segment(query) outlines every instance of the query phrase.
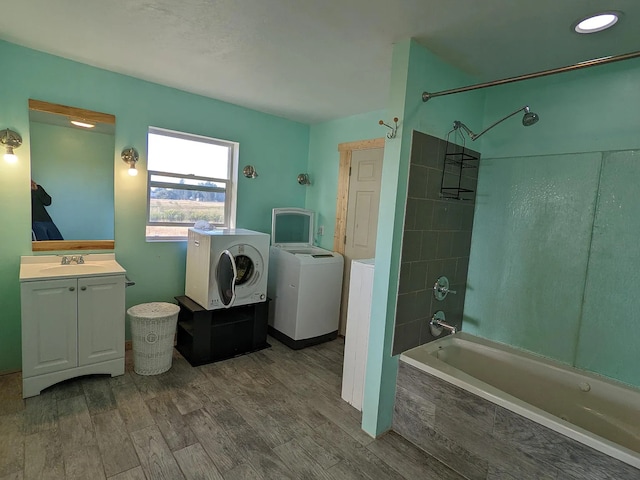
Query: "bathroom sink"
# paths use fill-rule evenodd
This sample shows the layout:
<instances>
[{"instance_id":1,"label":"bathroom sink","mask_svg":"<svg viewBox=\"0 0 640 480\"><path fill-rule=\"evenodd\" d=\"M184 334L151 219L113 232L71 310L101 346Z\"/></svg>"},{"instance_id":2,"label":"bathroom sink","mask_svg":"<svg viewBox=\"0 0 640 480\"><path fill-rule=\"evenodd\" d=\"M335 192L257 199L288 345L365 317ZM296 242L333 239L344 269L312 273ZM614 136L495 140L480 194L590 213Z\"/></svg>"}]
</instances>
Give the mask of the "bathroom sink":
<instances>
[{"instance_id":1,"label":"bathroom sink","mask_svg":"<svg viewBox=\"0 0 640 480\"><path fill-rule=\"evenodd\" d=\"M115 254L111 253L107 254L97 254L73 255L73 257L82 257L85 263L79 263L61 264L65 256L59 255L47 255L25 256L21 256L20 273L20 281L33 281L75 277L118 275L125 274L126 270L115 261ZM72 258L69 254L68 259Z\"/></svg>"},{"instance_id":2,"label":"bathroom sink","mask_svg":"<svg viewBox=\"0 0 640 480\"><path fill-rule=\"evenodd\" d=\"M57 265L43 268L41 271L46 274L57 275L62 274L77 275L75 274L81 275L98 273L106 271L106 267L104 265L83 263L83 264Z\"/></svg>"}]
</instances>

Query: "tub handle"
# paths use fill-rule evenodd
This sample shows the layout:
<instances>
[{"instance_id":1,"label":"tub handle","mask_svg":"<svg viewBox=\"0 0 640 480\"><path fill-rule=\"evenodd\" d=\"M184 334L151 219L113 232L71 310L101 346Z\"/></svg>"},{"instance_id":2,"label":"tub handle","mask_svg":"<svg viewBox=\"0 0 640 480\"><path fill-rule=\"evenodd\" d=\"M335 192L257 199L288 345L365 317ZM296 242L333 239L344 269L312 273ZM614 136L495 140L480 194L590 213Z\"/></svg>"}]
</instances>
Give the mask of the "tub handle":
<instances>
[{"instance_id":1,"label":"tub handle","mask_svg":"<svg viewBox=\"0 0 640 480\"><path fill-rule=\"evenodd\" d=\"M434 285L433 290L434 297L438 300L443 300L449 293L456 294L457 292L449 288L450 284L448 278L445 276L440 276L437 280Z\"/></svg>"}]
</instances>

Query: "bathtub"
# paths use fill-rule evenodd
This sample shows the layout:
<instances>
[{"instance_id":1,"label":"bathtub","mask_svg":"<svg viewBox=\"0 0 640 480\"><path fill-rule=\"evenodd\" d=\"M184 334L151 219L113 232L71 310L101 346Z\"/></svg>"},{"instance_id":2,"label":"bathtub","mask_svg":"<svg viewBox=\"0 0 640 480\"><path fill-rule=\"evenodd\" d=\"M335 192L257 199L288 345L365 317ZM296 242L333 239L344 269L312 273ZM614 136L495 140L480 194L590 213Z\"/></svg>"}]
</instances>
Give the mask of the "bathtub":
<instances>
[{"instance_id":1,"label":"bathtub","mask_svg":"<svg viewBox=\"0 0 640 480\"><path fill-rule=\"evenodd\" d=\"M460 332L410 350L401 354L393 426L394 430L430 452L469 478L490 478L520 470L520 478L537 478L544 473L550 478L640 478L640 391L617 382L503 345ZM459 451L471 455L464 466L450 464L461 461ZM426 424L421 427L410 423L421 417ZM478 462L486 462L486 469L476 469ZM510 465L505 458L513 458L519 465ZM541 465L549 468L540 470Z\"/></svg>"}]
</instances>

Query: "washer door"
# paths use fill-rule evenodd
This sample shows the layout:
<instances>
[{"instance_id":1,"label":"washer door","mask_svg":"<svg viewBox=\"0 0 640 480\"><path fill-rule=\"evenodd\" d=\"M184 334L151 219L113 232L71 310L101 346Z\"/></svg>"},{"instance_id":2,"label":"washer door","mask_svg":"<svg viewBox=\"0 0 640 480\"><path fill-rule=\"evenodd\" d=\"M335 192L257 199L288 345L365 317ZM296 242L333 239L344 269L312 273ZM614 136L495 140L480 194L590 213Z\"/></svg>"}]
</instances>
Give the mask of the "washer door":
<instances>
[{"instance_id":1,"label":"washer door","mask_svg":"<svg viewBox=\"0 0 640 480\"><path fill-rule=\"evenodd\" d=\"M236 244L223 251L219 255L215 273L218 292L222 306L230 309L237 301L244 305L255 295L257 285L263 274L264 262L262 256L256 248L248 244Z\"/></svg>"},{"instance_id":2,"label":"washer door","mask_svg":"<svg viewBox=\"0 0 640 480\"><path fill-rule=\"evenodd\" d=\"M235 288L238 276L238 271L236 266L236 262L232 253L228 250L223 250L218 259L216 270L216 282L220 299L225 308L228 308L232 306L236 297Z\"/></svg>"}]
</instances>

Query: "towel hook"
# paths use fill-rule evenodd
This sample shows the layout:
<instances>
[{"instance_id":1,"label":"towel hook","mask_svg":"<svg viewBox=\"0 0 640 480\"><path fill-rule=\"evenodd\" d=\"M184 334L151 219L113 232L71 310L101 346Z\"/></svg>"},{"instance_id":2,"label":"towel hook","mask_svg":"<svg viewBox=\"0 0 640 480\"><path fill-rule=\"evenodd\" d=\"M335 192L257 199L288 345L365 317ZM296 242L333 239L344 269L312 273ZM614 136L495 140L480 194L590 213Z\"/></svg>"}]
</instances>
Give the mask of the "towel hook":
<instances>
[{"instance_id":1,"label":"towel hook","mask_svg":"<svg viewBox=\"0 0 640 480\"><path fill-rule=\"evenodd\" d=\"M386 135L388 139L392 139L396 137L396 135L398 127L398 120L400 120L396 117L394 117L393 121L395 125L394 127L391 126L385 123L384 122L383 120L379 120L379 124L385 126L391 130L391 131L386 134L388 135Z\"/></svg>"}]
</instances>

